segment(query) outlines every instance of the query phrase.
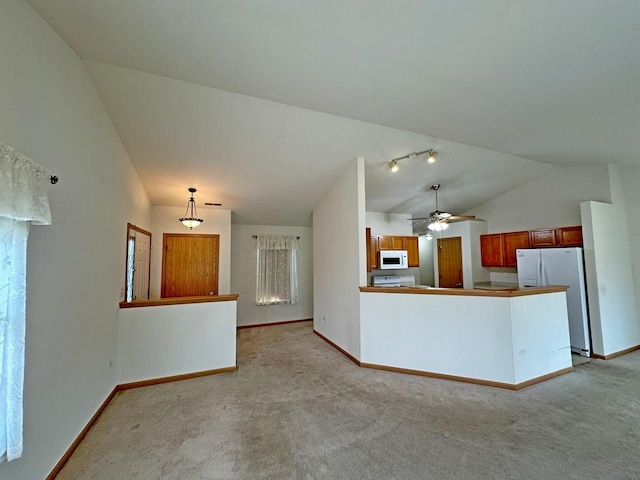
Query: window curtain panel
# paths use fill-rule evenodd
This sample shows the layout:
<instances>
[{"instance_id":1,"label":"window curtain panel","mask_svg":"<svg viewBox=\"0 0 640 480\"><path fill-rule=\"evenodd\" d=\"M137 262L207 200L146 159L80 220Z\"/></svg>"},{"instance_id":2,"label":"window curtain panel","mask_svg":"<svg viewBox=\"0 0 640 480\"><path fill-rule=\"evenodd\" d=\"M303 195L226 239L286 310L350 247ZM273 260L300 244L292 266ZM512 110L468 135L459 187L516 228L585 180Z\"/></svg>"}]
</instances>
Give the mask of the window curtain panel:
<instances>
[{"instance_id":1,"label":"window curtain panel","mask_svg":"<svg viewBox=\"0 0 640 480\"><path fill-rule=\"evenodd\" d=\"M50 172L33 160L17 152L0 141L0 463L21 457L23 446L23 390L25 345L26 269L27 242L30 224L51 224L51 217L47 192L48 192Z\"/></svg>"},{"instance_id":2,"label":"window curtain panel","mask_svg":"<svg viewBox=\"0 0 640 480\"><path fill-rule=\"evenodd\" d=\"M299 302L299 294L297 274L297 251L299 247L298 237L292 236L270 235L258 235L256 239L257 261L256 290L255 305L295 304Z\"/></svg>"}]
</instances>

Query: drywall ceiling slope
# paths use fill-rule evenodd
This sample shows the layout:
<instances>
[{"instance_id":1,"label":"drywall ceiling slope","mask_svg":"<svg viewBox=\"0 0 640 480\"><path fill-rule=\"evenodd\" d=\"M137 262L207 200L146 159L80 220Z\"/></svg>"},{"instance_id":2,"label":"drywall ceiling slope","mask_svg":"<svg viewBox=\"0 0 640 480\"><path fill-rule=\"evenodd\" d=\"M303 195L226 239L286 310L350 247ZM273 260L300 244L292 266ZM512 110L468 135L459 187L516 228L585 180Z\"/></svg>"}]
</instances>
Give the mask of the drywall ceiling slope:
<instances>
[{"instance_id":1,"label":"drywall ceiling slope","mask_svg":"<svg viewBox=\"0 0 640 480\"><path fill-rule=\"evenodd\" d=\"M232 223L274 225L311 225L311 211L348 163L360 155L366 159L366 180L367 210L380 212L422 214L434 208L429 185L442 182L441 205L452 211L462 212L543 174L553 167L546 164L417 134L277 103L159 76L85 60L87 70L94 81L126 149L154 205L186 206L187 188L194 185L198 190L196 196L199 208L205 201L220 202L233 212ZM389 159L427 148L436 148L440 153L437 164L429 165L423 157L404 160L400 171L393 175L388 168Z\"/></svg>"},{"instance_id":2,"label":"drywall ceiling slope","mask_svg":"<svg viewBox=\"0 0 640 480\"><path fill-rule=\"evenodd\" d=\"M536 160L563 165L612 162L638 165L640 102L637 87L640 83L640 4L637 0L546 0L514 2L510 0L396 1L350 0L264 2L260 0L179 2L172 0L109 2L97 0L27 0L83 58L323 112L460 142Z\"/></svg>"}]
</instances>

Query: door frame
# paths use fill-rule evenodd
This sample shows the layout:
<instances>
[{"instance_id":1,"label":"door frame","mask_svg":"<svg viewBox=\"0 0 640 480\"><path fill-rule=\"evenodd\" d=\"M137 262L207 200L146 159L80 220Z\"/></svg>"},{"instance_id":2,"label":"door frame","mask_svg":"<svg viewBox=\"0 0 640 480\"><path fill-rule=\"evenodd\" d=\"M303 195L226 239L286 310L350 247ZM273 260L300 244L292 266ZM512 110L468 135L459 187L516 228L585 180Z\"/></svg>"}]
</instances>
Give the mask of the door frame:
<instances>
[{"instance_id":1,"label":"door frame","mask_svg":"<svg viewBox=\"0 0 640 480\"><path fill-rule=\"evenodd\" d=\"M129 265L129 248L130 230L133 230L137 232L149 236L149 271L147 271L149 288L148 287L147 297L149 297L150 288L151 282L151 263L152 233L139 227L131 223L127 223L126 237L125 260L125 274L124 293L124 297L123 301L126 302L128 293L128 274L130 266ZM135 254L135 246L134 248L134 256ZM134 266L135 264L135 258L134 260Z\"/></svg>"}]
</instances>

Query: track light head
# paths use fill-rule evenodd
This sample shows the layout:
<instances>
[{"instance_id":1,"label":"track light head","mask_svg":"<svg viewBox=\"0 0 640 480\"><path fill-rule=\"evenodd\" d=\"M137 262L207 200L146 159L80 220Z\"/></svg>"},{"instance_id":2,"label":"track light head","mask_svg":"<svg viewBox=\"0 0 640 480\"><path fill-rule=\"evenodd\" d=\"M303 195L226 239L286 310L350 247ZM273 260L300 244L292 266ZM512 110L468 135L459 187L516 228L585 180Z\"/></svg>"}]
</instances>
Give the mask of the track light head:
<instances>
[{"instance_id":1,"label":"track light head","mask_svg":"<svg viewBox=\"0 0 640 480\"><path fill-rule=\"evenodd\" d=\"M391 160L389 163L389 167L392 173L393 172L397 172L399 168L396 160Z\"/></svg>"},{"instance_id":2,"label":"track light head","mask_svg":"<svg viewBox=\"0 0 640 480\"><path fill-rule=\"evenodd\" d=\"M427 158L428 163L435 163L436 160L438 155L438 152L434 150L427 150L429 151L425 152L429 154L428 160Z\"/></svg>"}]
</instances>

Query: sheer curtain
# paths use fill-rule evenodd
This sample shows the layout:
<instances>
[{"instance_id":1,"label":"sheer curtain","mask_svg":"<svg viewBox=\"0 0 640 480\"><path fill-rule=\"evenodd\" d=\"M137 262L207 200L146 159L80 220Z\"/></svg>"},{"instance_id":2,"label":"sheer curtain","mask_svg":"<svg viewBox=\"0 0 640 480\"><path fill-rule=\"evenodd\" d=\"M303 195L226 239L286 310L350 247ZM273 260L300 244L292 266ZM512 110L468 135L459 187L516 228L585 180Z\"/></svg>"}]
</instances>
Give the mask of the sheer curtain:
<instances>
[{"instance_id":1,"label":"sheer curtain","mask_svg":"<svg viewBox=\"0 0 640 480\"><path fill-rule=\"evenodd\" d=\"M257 261L256 290L256 305L291 304L299 303L299 295L297 273L297 252L299 244L297 236L267 235L258 235L256 239Z\"/></svg>"},{"instance_id":2,"label":"sheer curtain","mask_svg":"<svg viewBox=\"0 0 640 480\"><path fill-rule=\"evenodd\" d=\"M22 399L23 392L25 337L26 265L27 243L30 224L51 224L51 218L47 194L50 172L34 161L0 142L0 462L14 460L22 455L23 408Z\"/></svg>"}]
</instances>

